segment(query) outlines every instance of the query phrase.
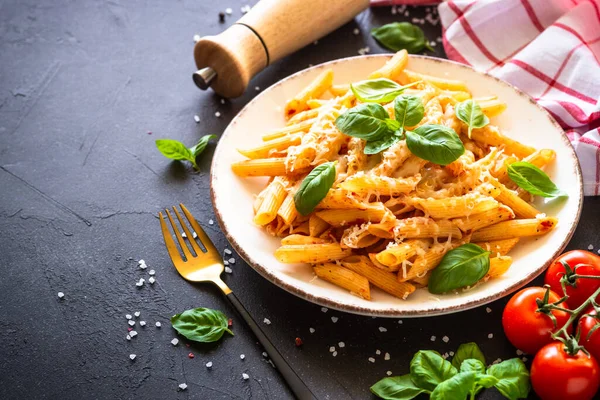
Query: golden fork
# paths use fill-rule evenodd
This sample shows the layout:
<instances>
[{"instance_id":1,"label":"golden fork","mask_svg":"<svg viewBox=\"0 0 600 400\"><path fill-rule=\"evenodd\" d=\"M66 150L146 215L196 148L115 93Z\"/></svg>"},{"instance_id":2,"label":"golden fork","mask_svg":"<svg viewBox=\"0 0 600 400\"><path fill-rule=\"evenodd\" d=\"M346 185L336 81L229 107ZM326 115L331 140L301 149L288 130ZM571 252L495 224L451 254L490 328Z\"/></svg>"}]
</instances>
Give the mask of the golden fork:
<instances>
[{"instance_id":1,"label":"golden fork","mask_svg":"<svg viewBox=\"0 0 600 400\"><path fill-rule=\"evenodd\" d=\"M185 234L193 252L189 249L185 239L171 215L169 209L165 210L166 214L184 257L182 257L163 216L162 212L159 212L160 223L165 243L172 262L179 273L184 279L194 282L211 282L218 286L251 329L262 345L296 397L302 400L307 399L317 399L314 395L274 346L227 285L221 280L220 275L225 268L219 253L208 236L185 206L180 203L181 210L206 251L205 253L196 241L187 225L182 218L177 208L173 207L174 212L181 227Z\"/></svg>"}]
</instances>

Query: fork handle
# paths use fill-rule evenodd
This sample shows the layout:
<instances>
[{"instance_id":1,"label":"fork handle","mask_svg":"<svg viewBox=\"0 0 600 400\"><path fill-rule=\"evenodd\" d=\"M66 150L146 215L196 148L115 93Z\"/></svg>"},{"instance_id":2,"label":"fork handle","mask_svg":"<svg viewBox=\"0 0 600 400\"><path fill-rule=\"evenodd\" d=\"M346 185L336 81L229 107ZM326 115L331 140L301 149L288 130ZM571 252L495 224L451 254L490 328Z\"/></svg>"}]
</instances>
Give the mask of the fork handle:
<instances>
[{"instance_id":1,"label":"fork handle","mask_svg":"<svg viewBox=\"0 0 600 400\"><path fill-rule=\"evenodd\" d=\"M271 342L259 326L250 315L243 305L231 291L226 296L234 307L239 313L251 329L285 380L296 397L301 400L309 399L316 400L316 397L298 375L287 362Z\"/></svg>"}]
</instances>

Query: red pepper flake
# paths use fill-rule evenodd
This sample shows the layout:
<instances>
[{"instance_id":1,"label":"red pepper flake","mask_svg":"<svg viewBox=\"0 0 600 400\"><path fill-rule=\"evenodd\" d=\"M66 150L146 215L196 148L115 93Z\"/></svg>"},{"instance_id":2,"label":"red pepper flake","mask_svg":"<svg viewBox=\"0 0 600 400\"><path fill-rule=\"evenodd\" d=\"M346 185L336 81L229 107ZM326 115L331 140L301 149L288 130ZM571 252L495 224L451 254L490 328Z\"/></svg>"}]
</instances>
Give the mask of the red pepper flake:
<instances>
[{"instance_id":1,"label":"red pepper flake","mask_svg":"<svg viewBox=\"0 0 600 400\"><path fill-rule=\"evenodd\" d=\"M541 224L544 228L550 228L554 225L552 221L542 221Z\"/></svg>"},{"instance_id":2,"label":"red pepper flake","mask_svg":"<svg viewBox=\"0 0 600 400\"><path fill-rule=\"evenodd\" d=\"M301 338L300 337L296 337L295 339L295 343L296 347L299 347L303 345L303 342Z\"/></svg>"},{"instance_id":3,"label":"red pepper flake","mask_svg":"<svg viewBox=\"0 0 600 400\"><path fill-rule=\"evenodd\" d=\"M188 343L186 343L186 347L188 347L189 349L190 345L189 343Z\"/></svg>"},{"instance_id":4,"label":"red pepper flake","mask_svg":"<svg viewBox=\"0 0 600 400\"><path fill-rule=\"evenodd\" d=\"M195 357L193 353L191 351L188 355L189 358L192 359Z\"/></svg>"},{"instance_id":5,"label":"red pepper flake","mask_svg":"<svg viewBox=\"0 0 600 400\"><path fill-rule=\"evenodd\" d=\"M130 332L134 329L131 327L126 328L128 329L128 332Z\"/></svg>"},{"instance_id":6,"label":"red pepper flake","mask_svg":"<svg viewBox=\"0 0 600 400\"><path fill-rule=\"evenodd\" d=\"M152 135L152 132L151 131L147 131L148 136L149 135Z\"/></svg>"},{"instance_id":7,"label":"red pepper flake","mask_svg":"<svg viewBox=\"0 0 600 400\"><path fill-rule=\"evenodd\" d=\"M233 322L231 318L229 318L228 321L228 326L229 328L232 327Z\"/></svg>"}]
</instances>

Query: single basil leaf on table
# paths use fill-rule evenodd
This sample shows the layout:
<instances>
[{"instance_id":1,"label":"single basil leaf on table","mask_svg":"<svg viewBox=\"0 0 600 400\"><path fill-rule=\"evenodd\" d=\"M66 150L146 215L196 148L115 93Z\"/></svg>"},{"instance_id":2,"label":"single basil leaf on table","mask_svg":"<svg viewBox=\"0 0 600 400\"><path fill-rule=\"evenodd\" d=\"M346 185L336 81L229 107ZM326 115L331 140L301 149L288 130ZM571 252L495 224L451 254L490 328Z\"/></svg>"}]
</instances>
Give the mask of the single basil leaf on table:
<instances>
[{"instance_id":1,"label":"single basil leaf on table","mask_svg":"<svg viewBox=\"0 0 600 400\"><path fill-rule=\"evenodd\" d=\"M386 78L376 78L378 79L373 79L361 81L351 84L350 87L356 98L365 103L387 103L393 100L407 88L415 85L420 82L414 82L404 86L400 85L394 81Z\"/></svg>"},{"instance_id":2,"label":"single basil leaf on table","mask_svg":"<svg viewBox=\"0 0 600 400\"><path fill-rule=\"evenodd\" d=\"M472 342L461 344L457 350L452 360L452 365L456 367L456 368L460 368L464 360L470 359L474 359L480 361L483 365L487 365L486 364L485 356L476 343Z\"/></svg>"},{"instance_id":3,"label":"single basil leaf on table","mask_svg":"<svg viewBox=\"0 0 600 400\"><path fill-rule=\"evenodd\" d=\"M172 326L182 335L191 340L201 342L213 342L219 340L226 331L234 336L232 331L228 329L228 319L221 311L205 308L195 308L183 312L179 314L174 315L171 319Z\"/></svg>"},{"instance_id":4,"label":"single basil leaf on table","mask_svg":"<svg viewBox=\"0 0 600 400\"><path fill-rule=\"evenodd\" d=\"M446 380L440 383L431 394L430 400L451 400L466 399L469 394L474 387L476 372L461 372Z\"/></svg>"},{"instance_id":5,"label":"single basil leaf on table","mask_svg":"<svg viewBox=\"0 0 600 400\"><path fill-rule=\"evenodd\" d=\"M375 104L367 103L356 106L342 114L336 119L335 124L338 130L346 135L359 138L365 140L377 140L390 130L385 119L389 119L389 115L385 109L379 104Z\"/></svg>"},{"instance_id":6,"label":"single basil leaf on table","mask_svg":"<svg viewBox=\"0 0 600 400\"><path fill-rule=\"evenodd\" d=\"M474 101L469 99L462 102L457 105L455 109L455 113L458 119L464 122L468 125L468 137L471 138L471 132L473 128L481 128L489 124L489 119L483 112L480 106Z\"/></svg>"},{"instance_id":7,"label":"single basil leaf on table","mask_svg":"<svg viewBox=\"0 0 600 400\"><path fill-rule=\"evenodd\" d=\"M424 117L424 107L421 98L418 96L402 94L394 99L394 111L396 120L398 121L401 127L414 126L418 124Z\"/></svg>"},{"instance_id":8,"label":"single basil leaf on table","mask_svg":"<svg viewBox=\"0 0 600 400\"><path fill-rule=\"evenodd\" d=\"M525 190L534 195L538 195L544 197L559 197L568 196L565 192L559 189L551 180L546 173L533 164L524 161L520 161L508 165L507 169L509 178L520 187Z\"/></svg>"},{"instance_id":9,"label":"single basil leaf on table","mask_svg":"<svg viewBox=\"0 0 600 400\"><path fill-rule=\"evenodd\" d=\"M316 167L305 177L294 197L294 201L297 211L302 215L307 215L311 213L321 200L325 197L335 181L336 175L335 162L327 162Z\"/></svg>"},{"instance_id":10,"label":"single basil leaf on table","mask_svg":"<svg viewBox=\"0 0 600 400\"><path fill-rule=\"evenodd\" d=\"M413 54L420 52L425 48L430 51L434 51L428 43L422 29L417 26L407 22L396 22L372 29L371 32L372 36L383 46L395 52L404 49Z\"/></svg>"},{"instance_id":11,"label":"single basil leaf on table","mask_svg":"<svg viewBox=\"0 0 600 400\"><path fill-rule=\"evenodd\" d=\"M367 141L364 150L364 154L369 155L376 154L390 147L400 140L402 138L397 134L390 132L390 134L380 139L372 141Z\"/></svg>"},{"instance_id":12,"label":"single basil leaf on table","mask_svg":"<svg viewBox=\"0 0 600 400\"><path fill-rule=\"evenodd\" d=\"M212 134L213 135L205 135L201 138L200 139L196 145L189 149L192 154L193 158L196 159L206 148L208 143L210 139L216 138L216 135Z\"/></svg>"},{"instance_id":13,"label":"single basil leaf on table","mask_svg":"<svg viewBox=\"0 0 600 400\"><path fill-rule=\"evenodd\" d=\"M491 366L487 370L487 374L493 376L499 380L495 385L502 395L511 400L522 399L527 398L530 390L530 383L529 372L523 361L517 358L513 358Z\"/></svg>"},{"instance_id":14,"label":"single basil leaf on table","mask_svg":"<svg viewBox=\"0 0 600 400\"><path fill-rule=\"evenodd\" d=\"M457 374L457 370L451 363L446 360L437 352L428 350L421 350L415 354L410 364L410 376L415 385L421 388L432 392L438 384L449 379Z\"/></svg>"},{"instance_id":15,"label":"single basil leaf on table","mask_svg":"<svg viewBox=\"0 0 600 400\"><path fill-rule=\"evenodd\" d=\"M414 398L420 394L427 391L416 386L412 381L409 374L401 376L384 378L373 385L370 389L372 393L381 398L387 400L409 400Z\"/></svg>"},{"instance_id":16,"label":"single basil leaf on table","mask_svg":"<svg viewBox=\"0 0 600 400\"><path fill-rule=\"evenodd\" d=\"M464 145L454 130L446 126L433 124L426 124L419 127L412 131L406 131L406 139L409 150L418 157L436 164L445 165L452 163L465 152Z\"/></svg>"},{"instance_id":17,"label":"single basil leaf on table","mask_svg":"<svg viewBox=\"0 0 600 400\"><path fill-rule=\"evenodd\" d=\"M480 247L471 243L466 243L452 250L445 254L440 263L432 272L428 284L429 292L435 294L439 294L472 285L484 277L489 269L490 262L489 258L490 252L484 250Z\"/></svg>"},{"instance_id":18,"label":"single basil leaf on table","mask_svg":"<svg viewBox=\"0 0 600 400\"><path fill-rule=\"evenodd\" d=\"M186 160L190 161L194 160L192 152L182 143L176 140L168 139L159 139L155 142L159 151L166 157L170 159L177 160Z\"/></svg>"}]
</instances>

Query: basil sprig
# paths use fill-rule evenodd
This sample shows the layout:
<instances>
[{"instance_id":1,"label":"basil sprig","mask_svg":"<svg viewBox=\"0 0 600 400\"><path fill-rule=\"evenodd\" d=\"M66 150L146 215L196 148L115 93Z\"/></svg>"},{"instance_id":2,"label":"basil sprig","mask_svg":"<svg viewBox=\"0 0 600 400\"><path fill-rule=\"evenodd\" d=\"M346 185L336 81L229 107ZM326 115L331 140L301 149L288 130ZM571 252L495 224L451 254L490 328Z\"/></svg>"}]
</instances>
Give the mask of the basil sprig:
<instances>
[{"instance_id":1,"label":"basil sprig","mask_svg":"<svg viewBox=\"0 0 600 400\"><path fill-rule=\"evenodd\" d=\"M409 150L415 155L423 159L439 165L446 165L451 163L460 157L465 151L464 145L454 130L443 125L431 124L427 124L419 127L412 131L406 131L406 140Z\"/></svg>"},{"instance_id":2,"label":"basil sprig","mask_svg":"<svg viewBox=\"0 0 600 400\"><path fill-rule=\"evenodd\" d=\"M319 203L325 197L335 181L336 175L335 162L329 162L320 165L313 169L304 179L294 197L295 206L298 212L302 215L309 215Z\"/></svg>"},{"instance_id":3,"label":"basil sprig","mask_svg":"<svg viewBox=\"0 0 600 400\"><path fill-rule=\"evenodd\" d=\"M447 292L474 284L484 277L489 270L490 262L490 252L484 250L480 247L471 243L466 243L452 250L445 254L440 263L432 272L428 284L428 290L434 294L439 294Z\"/></svg>"},{"instance_id":4,"label":"basil sprig","mask_svg":"<svg viewBox=\"0 0 600 400\"><path fill-rule=\"evenodd\" d=\"M520 187L525 190L534 195L538 195L544 197L563 197L568 195L565 192L559 189L550 179L547 174L536 166L530 163L523 161L508 164L507 170L509 178Z\"/></svg>"},{"instance_id":5,"label":"basil sprig","mask_svg":"<svg viewBox=\"0 0 600 400\"><path fill-rule=\"evenodd\" d=\"M434 52L433 48L429 44L421 28L408 22L396 22L372 29L371 34L381 45L395 52L405 49L410 53L413 54L420 52L424 49Z\"/></svg>"},{"instance_id":6,"label":"basil sprig","mask_svg":"<svg viewBox=\"0 0 600 400\"><path fill-rule=\"evenodd\" d=\"M378 79L363 80L350 85L352 91L356 98L365 103L387 103L392 101L399 95L403 93L406 89L419 83L422 81L413 82L404 86L402 86L392 80L385 78L376 78Z\"/></svg>"},{"instance_id":7,"label":"basil sprig","mask_svg":"<svg viewBox=\"0 0 600 400\"><path fill-rule=\"evenodd\" d=\"M480 106L472 100L468 99L456 105L455 112L457 118L464 122L468 125L468 137L471 138L471 133L473 128L481 128L489 124L489 119L483 112Z\"/></svg>"},{"instance_id":8,"label":"basil sprig","mask_svg":"<svg viewBox=\"0 0 600 400\"><path fill-rule=\"evenodd\" d=\"M234 335L232 331L228 328L228 319L221 311L205 308L196 308L182 312L171 317L171 324L179 333L188 339L199 342L214 342L219 340L225 332Z\"/></svg>"},{"instance_id":9,"label":"basil sprig","mask_svg":"<svg viewBox=\"0 0 600 400\"><path fill-rule=\"evenodd\" d=\"M530 390L529 373L523 362L519 359L515 358L493 365L486 369L484 358L480 349L473 343L461 345L451 363L434 351L424 350L417 352L410 363L410 374L394 377L387 377L374 384L370 389L372 393L381 398L389 400L410 400L423 393L428 394L432 400L462 399L472 398L485 388L496 387L503 396L509 399L514 400L527 397ZM478 358L467 358L460 360L460 357L472 354Z\"/></svg>"},{"instance_id":10,"label":"basil sprig","mask_svg":"<svg viewBox=\"0 0 600 400\"><path fill-rule=\"evenodd\" d=\"M197 144L189 148L179 141L170 139L159 139L155 142L158 149L164 156L170 159L189 161L194 168L198 168L196 161L198 156L204 151L210 139L216 138L216 135L204 135L198 142Z\"/></svg>"}]
</instances>

